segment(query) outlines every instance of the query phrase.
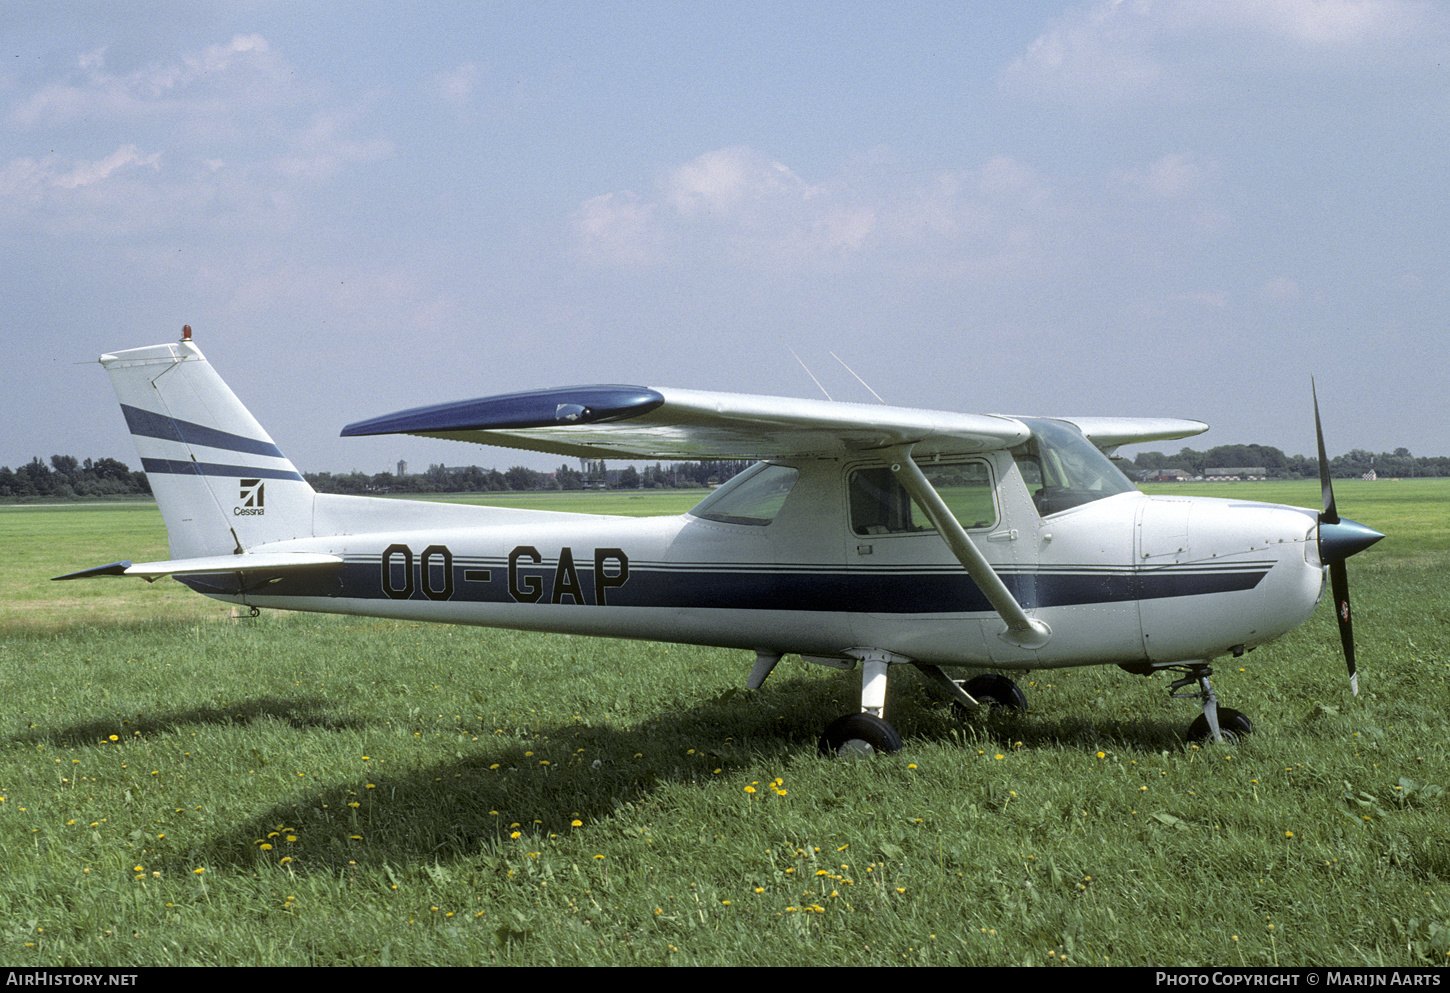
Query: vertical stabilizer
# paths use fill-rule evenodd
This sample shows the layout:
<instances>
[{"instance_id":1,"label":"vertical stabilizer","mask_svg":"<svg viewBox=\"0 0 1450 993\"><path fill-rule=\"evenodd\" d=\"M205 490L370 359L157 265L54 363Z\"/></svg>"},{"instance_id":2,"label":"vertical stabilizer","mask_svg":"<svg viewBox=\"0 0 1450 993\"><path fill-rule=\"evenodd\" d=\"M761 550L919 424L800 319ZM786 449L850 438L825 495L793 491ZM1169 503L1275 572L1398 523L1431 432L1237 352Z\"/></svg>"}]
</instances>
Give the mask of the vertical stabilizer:
<instances>
[{"instance_id":1,"label":"vertical stabilizer","mask_svg":"<svg viewBox=\"0 0 1450 993\"><path fill-rule=\"evenodd\" d=\"M108 372L166 526L172 559L239 553L264 543L311 535L314 491L216 372L188 336L181 341L102 355L99 360Z\"/></svg>"}]
</instances>

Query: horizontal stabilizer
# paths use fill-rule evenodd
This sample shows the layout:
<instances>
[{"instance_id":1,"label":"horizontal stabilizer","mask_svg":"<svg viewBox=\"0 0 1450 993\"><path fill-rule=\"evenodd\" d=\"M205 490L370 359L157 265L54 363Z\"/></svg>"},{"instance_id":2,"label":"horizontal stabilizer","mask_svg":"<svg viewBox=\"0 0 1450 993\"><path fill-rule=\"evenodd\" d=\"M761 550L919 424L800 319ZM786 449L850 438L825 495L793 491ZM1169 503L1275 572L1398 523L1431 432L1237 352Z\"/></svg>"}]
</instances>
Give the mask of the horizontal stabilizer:
<instances>
[{"instance_id":1,"label":"horizontal stabilizer","mask_svg":"<svg viewBox=\"0 0 1450 993\"><path fill-rule=\"evenodd\" d=\"M61 580L117 575L136 576L151 580L166 576L265 571L273 573L341 566L343 559L338 556L321 553L248 553L240 555L223 555L133 564L126 560L53 578Z\"/></svg>"}]
</instances>

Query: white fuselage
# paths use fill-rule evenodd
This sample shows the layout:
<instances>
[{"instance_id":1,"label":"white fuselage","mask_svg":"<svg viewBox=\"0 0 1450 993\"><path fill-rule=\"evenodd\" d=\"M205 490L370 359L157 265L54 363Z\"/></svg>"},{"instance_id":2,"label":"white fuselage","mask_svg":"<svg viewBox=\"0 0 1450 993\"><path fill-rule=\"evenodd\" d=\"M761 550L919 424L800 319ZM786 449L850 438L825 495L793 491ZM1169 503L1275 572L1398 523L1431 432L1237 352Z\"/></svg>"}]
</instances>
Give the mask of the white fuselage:
<instances>
[{"instance_id":1,"label":"white fuselage","mask_svg":"<svg viewBox=\"0 0 1450 993\"><path fill-rule=\"evenodd\" d=\"M1043 648L1021 648L999 637L1003 623L934 529L875 534L852 525L851 474L880 460L825 459L791 462L800 476L769 524L727 522L686 515L641 519L316 495L310 537L268 543L266 551L326 552L343 558L342 568L263 579L226 574L184 577L188 585L223 600L264 607L712 645L778 653L833 657L865 646L925 663L1027 669L1110 663L1137 665L1206 659L1269 641L1304 622L1323 589L1312 511L1239 501L1121 493L1042 515L1011 453L999 450L975 458L988 467L995 520L980 528L963 521L972 541L1030 615L1047 623L1053 635Z\"/></svg>"}]
</instances>

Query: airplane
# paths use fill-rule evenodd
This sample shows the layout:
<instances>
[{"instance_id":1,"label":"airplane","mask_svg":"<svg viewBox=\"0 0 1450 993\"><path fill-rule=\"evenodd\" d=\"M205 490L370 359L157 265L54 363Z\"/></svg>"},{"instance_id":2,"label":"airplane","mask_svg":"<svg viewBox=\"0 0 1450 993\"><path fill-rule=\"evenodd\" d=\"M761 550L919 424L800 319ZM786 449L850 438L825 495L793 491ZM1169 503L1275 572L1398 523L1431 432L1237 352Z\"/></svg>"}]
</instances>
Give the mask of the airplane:
<instances>
[{"instance_id":1,"label":"airplane","mask_svg":"<svg viewBox=\"0 0 1450 993\"><path fill-rule=\"evenodd\" d=\"M718 646L755 653L746 686L759 689L785 654L844 670L861 667L860 707L826 726L818 747L826 755L898 751L903 739L884 717L889 672L910 664L963 713L993 706L1026 710L1025 694L1006 673L1111 664L1133 674L1174 673L1169 695L1202 701L1187 738L1227 742L1254 729L1248 716L1220 704L1210 682L1213 660L1241 655L1298 627L1317 607L1328 572L1352 689L1358 693L1345 560L1385 536L1337 514L1314 394L1323 508L1314 510L1231 499L1142 494L1110 458L1120 445L1188 437L1208 429L1203 422L1169 418L1003 416L627 385L554 388L424 406L348 424L343 437L405 434L599 459L749 459L755 462L680 516L630 518L316 493L206 360L187 326L180 341L104 354L98 361L108 371L167 529L170 560L120 561L55 578L169 575L207 597L253 609L284 609ZM946 671L960 666L993 671L960 680Z\"/></svg>"}]
</instances>

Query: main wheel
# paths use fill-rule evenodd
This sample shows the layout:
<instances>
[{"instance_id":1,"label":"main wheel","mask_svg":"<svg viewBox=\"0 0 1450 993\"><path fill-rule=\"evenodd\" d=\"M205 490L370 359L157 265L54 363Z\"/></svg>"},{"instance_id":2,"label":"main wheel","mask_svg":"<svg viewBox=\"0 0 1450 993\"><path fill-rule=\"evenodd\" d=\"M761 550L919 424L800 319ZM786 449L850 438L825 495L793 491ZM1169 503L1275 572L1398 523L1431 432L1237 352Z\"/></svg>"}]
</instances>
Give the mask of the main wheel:
<instances>
[{"instance_id":1,"label":"main wheel","mask_svg":"<svg viewBox=\"0 0 1450 993\"><path fill-rule=\"evenodd\" d=\"M898 732L883 719L867 713L853 713L841 717L831 723L820 738L818 746L821 755L829 757L854 754L867 755L878 752L895 752L902 748L902 740Z\"/></svg>"},{"instance_id":2,"label":"main wheel","mask_svg":"<svg viewBox=\"0 0 1450 993\"><path fill-rule=\"evenodd\" d=\"M978 675L966 682L963 687L964 691L984 705L1023 712L1027 712L1028 706L1025 694L1015 682L1004 675L996 673Z\"/></svg>"},{"instance_id":3,"label":"main wheel","mask_svg":"<svg viewBox=\"0 0 1450 993\"><path fill-rule=\"evenodd\" d=\"M1220 729L1228 743L1232 743L1253 732L1254 728L1249 718L1239 711L1220 706L1217 710L1217 718ZM1189 726L1187 734L1189 742L1199 742L1209 740L1211 733L1206 717L1201 713Z\"/></svg>"}]
</instances>

